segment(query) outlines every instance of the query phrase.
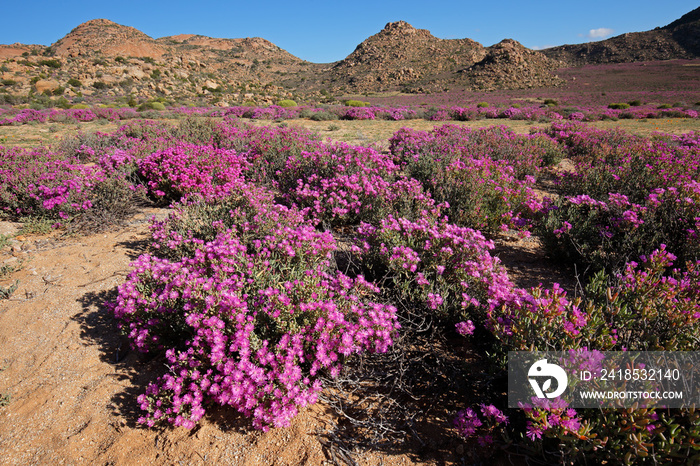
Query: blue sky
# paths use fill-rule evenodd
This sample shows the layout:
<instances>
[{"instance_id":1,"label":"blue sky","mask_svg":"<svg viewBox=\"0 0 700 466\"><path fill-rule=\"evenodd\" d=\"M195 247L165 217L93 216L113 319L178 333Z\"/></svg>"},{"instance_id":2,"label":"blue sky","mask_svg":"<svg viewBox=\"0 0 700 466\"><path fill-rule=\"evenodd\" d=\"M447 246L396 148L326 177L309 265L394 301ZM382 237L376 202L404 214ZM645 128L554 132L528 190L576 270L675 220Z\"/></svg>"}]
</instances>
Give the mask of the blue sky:
<instances>
[{"instance_id":1,"label":"blue sky","mask_svg":"<svg viewBox=\"0 0 700 466\"><path fill-rule=\"evenodd\" d=\"M572 2L565 0L519 1L411 1L372 1L334 2L313 0L304 2L284 1L250 2L226 1L182 1L156 2L127 0L108 2L92 1L7 1L0 10L3 18L0 30L0 44L20 43L49 45L61 38L77 25L90 19L106 18L121 24L134 27L154 38L186 33L225 38L263 37L298 57L312 62L325 63L343 59L363 40L381 30L387 22L405 20L417 28L430 30L434 36L445 39L469 38L488 46L507 38L512 38L531 48L586 42L624 33L647 30L667 24L699 6L698 0L673 0L669 2L642 0L590 0L583 2Z\"/></svg>"}]
</instances>

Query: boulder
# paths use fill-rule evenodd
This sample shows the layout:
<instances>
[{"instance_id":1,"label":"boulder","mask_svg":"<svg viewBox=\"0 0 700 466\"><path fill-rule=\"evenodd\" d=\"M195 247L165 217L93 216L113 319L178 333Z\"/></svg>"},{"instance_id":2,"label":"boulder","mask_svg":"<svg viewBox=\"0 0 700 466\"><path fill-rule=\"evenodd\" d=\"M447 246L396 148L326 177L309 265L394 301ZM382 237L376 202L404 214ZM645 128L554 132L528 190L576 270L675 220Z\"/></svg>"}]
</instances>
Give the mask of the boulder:
<instances>
[{"instance_id":1,"label":"boulder","mask_svg":"<svg viewBox=\"0 0 700 466\"><path fill-rule=\"evenodd\" d=\"M40 80L35 83L35 88L38 93L42 94L47 91L52 92L60 86L59 82L55 80Z\"/></svg>"}]
</instances>

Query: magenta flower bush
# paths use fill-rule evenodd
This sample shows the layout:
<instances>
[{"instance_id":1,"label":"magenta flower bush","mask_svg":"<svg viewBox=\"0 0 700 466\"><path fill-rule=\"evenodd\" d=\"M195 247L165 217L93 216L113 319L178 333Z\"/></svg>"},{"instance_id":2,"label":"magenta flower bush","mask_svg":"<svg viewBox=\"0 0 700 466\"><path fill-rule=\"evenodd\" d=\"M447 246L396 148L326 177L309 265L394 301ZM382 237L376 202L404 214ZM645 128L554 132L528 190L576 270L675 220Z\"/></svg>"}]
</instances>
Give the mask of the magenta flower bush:
<instances>
[{"instance_id":1,"label":"magenta flower bush","mask_svg":"<svg viewBox=\"0 0 700 466\"><path fill-rule=\"evenodd\" d=\"M133 264L134 270L120 289L114 313L138 350L165 349L173 370L151 385L139 401L148 414L141 420L149 425L164 421L191 428L204 415L206 406L212 403L231 406L253 419L254 427L286 426L302 406L315 402L322 385L317 377L322 368L335 376L340 369L343 358L362 351L386 351L398 326L395 308L366 299L379 290L361 277L353 279L339 273L331 273L329 259L335 246L332 236L304 226L294 228L279 226L272 234L245 246L228 230L196 249L193 256L176 262L143 255ZM180 334L191 335L182 349Z\"/></svg>"},{"instance_id":2,"label":"magenta flower bush","mask_svg":"<svg viewBox=\"0 0 700 466\"><path fill-rule=\"evenodd\" d=\"M491 447L498 441L503 441L503 437L507 437L503 431L504 427L508 424L508 417L501 411L493 405L489 405L481 404L479 411L469 408L459 411L454 421L454 425L461 436L468 439L476 436L479 446L483 449L487 449Z\"/></svg>"},{"instance_id":3,"label":"magenta flower bush","mask_svg":"<svg viewBox=\"0 0 700 466\"><path fill-rule=\"evenodd\" d=\"M106 180L106 175L99 167L87 166L61 158L50 152L43 150L26 150L18 148L0 148L0 203L4 212L12 217L32 215L46 216L55 219L65 219L83 210L89 209L92 205L90 197L91 191L96 185Z\"/></svg>"},{"instance_id":4,"label":"magenta flower bush","mask_svg":"<svg viewBox=\"0 0 700 466\"><path fill-rule=\"evenodd\" d=\"M391 139L390 151L404 166L408 175L418 180L438 203L444 203L448 206L446 213L453 223L477 229L491 236L499 230L516 229L525 229L529 223L524 217L530 214L529 204L537 203L533 190L535 179L531 174L537 174L544 159L546 150L541 138L519 137L509 131L498 127L487 130L474 130L453 126L443 126L428 133L405 129L400 130ZM549 145L552 149L554 145L550 140Z\"/></svg>"},{"instance_id":5,"label":"magenta flower bush","mask_svg":"<svg viewBox=\"0 0 700 466\"><path fill-rule=\"evenodd\" d=\"M592 130L582 126L564 123L552 125L551 134L566 145L575 166L575 171L562 174L558 183L559 198L541 210L538 231L552 255L599 269L618 270L628 261L635 260L641 255L648 254L663 244L684 263L700 257L698 230L700 214L700 186L697 181L700 170L700 151L695 134L679 138L659 136L647 139L620 132Z\"/></svg>"},{"instance_id":6,"label":"magenta flower bush","mask_svg":"<svg viewBox=\"0 0 700 466\"><path fill-rule=\"evenodd\" d=\"M193 194L204 197L205 199L222 197L228 194L243 183L243 174L250 166L246 157L229 150L217 149L211 146L199 146L188 144L183 144L156 152L138 162L140 173L146 178L149 189L156 198L164 198L170 200L179 200Z\"/></svg>"},{"instance_id":7,"label":"magenta flower bush","mask_svg":"<svg viewBox=\"0 0 700 466\"><path fill-rule=\"evenodd\" d=\"M413 217L421 212L434 209L436 204L416 180L403 176L390 155L382 154L371 148L351 147L344 143L331 146L327 145L312 152L303 151L298 155L289 156L285 168L277 172L276 185L286 197L300 207L308 207L316 220L335 225L354 225L361 221L375 222L389 214Z\"/></svg>"},{"instance_id":8,"label":"magenta flower bush","mask_svg":"<svg viewBox=\"0 0 700 466\"><path fill-rule=\"evenodd\" d=\"M270 234L279 224L293 229L304 225L313 226L305 212L293 207L289 207L275 203L275 193L263 187L248 183L240 186L239 189L225 197L207 200L196 198L191 201L174 204L174 210L164 221L153 221L151 227L153 255L175 261L183 257L190 257L203 244L214 240L217 235L228 229L232 230L241 241L246 244Z\"/></svg>"},{"instance_id":9,"label":"magenta flower bush","mask_svg":"<svg viewBox=\"0 0 700 466\"><path fill-rule=\"evenodd\" d=\"M514 288L498 258L492 257L488 251L494 247L480 232L448 223L446 218L438 219L433 215L426 215L414 221L391 216L381 221L377 227L363 222L357 229L357 243L352 250L362 257L370 275L395 300L416 314L435 317L463 323L457 327L468 334L465 320L472 319L478 322L483 322L489 303L499 301L510 295Z\"/></svg>"}]
</instances>

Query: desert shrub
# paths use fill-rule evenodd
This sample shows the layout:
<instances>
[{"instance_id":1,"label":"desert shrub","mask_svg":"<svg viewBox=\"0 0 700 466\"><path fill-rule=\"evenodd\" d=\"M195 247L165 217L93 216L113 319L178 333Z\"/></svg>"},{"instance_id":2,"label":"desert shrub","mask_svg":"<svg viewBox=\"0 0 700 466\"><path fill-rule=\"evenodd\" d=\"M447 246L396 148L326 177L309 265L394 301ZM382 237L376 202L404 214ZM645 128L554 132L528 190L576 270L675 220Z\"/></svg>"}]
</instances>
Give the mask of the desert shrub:
<instances>
[{"instance_id":1,"label":"desert shrub","mask_svg":"<svg viewBox=\"0 0 700 466\"><path fill-rule=\"evenodd\" d=\"M688 118L689 115L684 111L680 110L666 110L662 112L661 117L668 118Z\"/></svg>"},{"instance_id":2,"label":"desert shrub","mask_svg":"<svg viewBox=\"0 0 700 466\"><path fill-rule=\"evenodd\" d=\"M71 107L71 103L64 97L60 97L62 98L57 99L55 103L57 108L68 109Z\"/></svg>"},{"instance_id":3,"label":"desert shrub","mask_svg":"<svg viewBox=\"0 0 700 466\"><path fill-rule=\"evenodd\" d=\"M344 102L345 105L351 107L364 107L369 106L369 103L361 101L355 100L348 100Z\"/></svg>"},{"instance_id":4,"label":"desert shrub","mask_svg":"<svg viewBox=\"0 0 700 466\"><path fill-rule=\"evenodd\" d=\"M92 87L98 90L102 90L110 88L109 87L109 85L101 81L95 81L92 85Z\"/></svg>"},{"instance_id":5,"label":"desert shrub","mask_svg":"<svg viewBox=\"0 0 700 466\"><path fill-rule=\"evenodd\" d=\"M108 149L113 149L119 146L118 137L109 134L92 132L88 133L79 132L73 136L65 136L56 147L56 153L67 159L75 158L84 163L93 163L98 161L100 155L107 153Z\"/></svg>"},{"instance_id":6,"label":"desert shrub","mask_svg":"<svg viewBox=\"0 0 700 466\"><path fill-rule=\"evenodd\" d=\"M610 193L605 200L597 200L587 195L563 198L547 209L545 218L538 230L548 250L555 257L599 269L618 270L624 263L654 250L664 244L683 261L700 258L699 218L700 186L696 183L687 183L677 187L654 189L641 204L632 203L622 194Z\"/></svg>"},{"instance_id":7,"label":"desert shrub","mask_svg":"<svg viewBox=\"0 0 700 466\"><path fill-rule=\"evenodd\" d=\"M521 228L525 226L522 220L522 214L530 211L528 205L533 199L531 189L535 181L532 175L538 173L540 166L560 158L562 153L555 142L545 136L518 136L505 127L474 130L445 124L429 133L403 128L390 139L390 151L405 169L408 175L420 181L436 202L449 204L446 215L454 222L462 226L478 229L490 236L502 228Z\"/></svg>"},{"instance_id":8,"label":"desert shrub","mask_svg":"<svg viewBox=\"0 0 700 466\"><path fill-rule=\"evenodd\" d=\"M615 270L626 262L642 255L647 255L664 243L679 259L681 264L699 258L698 229L700 187L695 180L700 172L700 155L695 137L674 137L649 139L630 135L620 131L600 131L567 124L555 125L557 138L566 145L570 156L575 164L575 171L561 175L557 188L560 196L554 204L544 209L538 231L552 254L597 269Z\"/></svg>"},{"instance_id":9,"label":"desert shrub","mask_svg":"<svg viewBox=\"0 0 700 466\"><path fill-rule=\"evenodd\" d=\"M281 107L295 107L298 105L297 104L294 100L284 99L285 100L280 100L277 105L278 105Z\"/></svg>"},{"instance_id":10,"label":"desert shrub","mask_svg":"<svg viewBox=\"0 0 700 466\"><path fill-rule=\"evenodd\" d=\"M365 107L352 106L342 114L341 119L350 120L374 120L376 117L374 109Z\"/></svg>"},{"instance_id":11,"label":"desert shrub","mask_svg":"<svg viewBox=\"0 0 700 466\"><path fill-rule=\"evenodd\" d=\"M159 111L163 111L166 109L164 104L160 102L154 101L150 101L152 102L146 102L140 105L138 108L139 111L154 110Z\"/></svg>"},{"instance_id":12,"label":"desert shrub","mask_svg":"<svg viewBox=\"0 0 700 466\"><path fill-rule=\"evenodd\" d=\"M17 81L10 79L2 79L0 82L1 82L3 86L10 87L8 86L13 86L18 83L17 82Z\"/></svg>"},{"instance_id":13,"label":"desert shrub","mask_svg":"<svg viewBox=\"0 0 700 466\"><path fill-rule=\"evenodd\" d=\"M234 120L227 119L219 125L218 130L221 135L221 148L230 149L246 154L252 166L248 174L250 180L266 184L274 183L278 172L283 169L290 156L297 155L304 151L312 151L322 146L319 135L303 130L290 127L284 128L270 126L266 127L258 127L242 125Z\"/></svg>"},{"instance_id":14,"label":"desert shrub","mask_svg":"<svg viewBox=\"0 0 700 466\"><path fill-rule=\"evenodd\" d=\"M200 145L211 145L218 147L221 142L221 135L218 129L218 124L214 119L195 116L188 116L171 128L169 132L170 137L174 140Z\"/></svg>"},{"instance_id":15,"label":"desert shrub","mask_svg":"<svg viewBox=\"0 0 700 466\"><path fill-rule=\"evenodd\" d=\"M219 149L212 146L201 146L184 143L156 152L138 161L139 172L146 179L150 194L157 199L168 201L185 199L190 195L194 194L208 199L224 197L243 182L243 172L249 168L246 158L231 150Z\"/></svg>"},{"instance_id":16,"label":"desert shrub","mask_svg":"<svg viewBox=\"0 0 700 466\"><path fill-rule=\"evenodd\" d=\"M479 231L450 224L446 218L437 219L435 215L427 213L414 221L403 218L387 217L376 226L363 223L357 229L357 243L353 249L354 253L360 256L367 269L367 274L400 309L406 322L444 321L454 328L455 323L470 321L484 323L488 301L497 296L510 294L513 287L499 261L488 252L494 246Z\"/></svg>"},{"instance_id":17,"label":"desert shrub","mask_svg":"<svg viewBox=\"0 0 700 466\"><path fill-rule=\"evenodd\" d=\"M676 351L691 350L696 347L700 303L698 291L700 262L687 264L684 272L669 269L675 259L663 246L638 263L632 261L614 279L603 272L597 273L586 287L582 298L569 301L561 290L555 287L552 292L534 289L527 295L507 300L489 311L487 326L501 344L500 351L569 350L573 370L599 367L600 351ZM555 402L536 406L525 406L526 434L536 444L552 439L559 443L559 455L570 462L593 460L620 463L622 459L628 464L650 458L654 461L682 462L695 452L691 438L699 434L697 418L692 410L640 409L607 409L575 411Z\"/></svg>"},{"instance_id":18,"label":"desert shrub","mask_svg":"<svg viewBox=\"0 0 700 466\"><path fill-rule=\"evenodd\" d=\"M555 99L547 98L549 99L544 99L543 105L551 107L556 106L558 105L558 101Z\"/></svg>"},{"instance_id":19,"label":"desert shrub","mask_svg":"<svg viewBox=\"0 0 700 466\"><path fill-rule=\"evenodd\" d=\"M43 59L38 62L40 66L46 66L52 68L60 68L62 65L60 61L56 59Z\"/></svg>"},{"instance_id":20,"label":"desert shrub","mask_svg":"<svg viewBox=\"0 0 700 466\"><path fill-rule=\"evenodd\" d=\"M630 106L630 104L626 103L612 103L608 105L608 108L613 109L623 109L621 110L628 109Z\"/></svg>"},{"instance_id":21,"label":"desert shrub","mask_svg":"<svg viewBox=\"0 0 700 466\"><path fill-rule=\"evenodd\" d=\"M82 82L75 78L70 78L67 82L68 85L75 87L80 87L82 86Z\"/></svg>"},{"instance_id":22,"label":"desert shrub","mask_svg":"<svg viewBox=\"0 0 700 466\"><path fill-rule=\"evenodd\" d=\"M670 104L662 104L658 106L657 105L657 109L670 109L674 107Z\"/></svg>"},{"instance_id":23,"label":"desert shrub","mask_svg":"<svg viewBox=\"0 0 700 466\"><path fill-rule=\"evenodd\" d=\"M0 207L3 215L12 218L38 218L51 221L55 226L67 224L85 215L86 211L91 211L89 217L93 219L100 217L102 225L122 219L139 195L139 190L133 188L132 180L128 175L129 170L108 169L103 165L91 166L82 165L75 158L65 158L60 155L46 151L23 150L19 148L9 149L2 148L2 159L0 166L3 181L0 185Z\"/></svg>"},{"instance_id":24,"label":"desert shrub","mask_svg":"<svg viewBox=\"0 0 700 466\"><path fill-rule=\"evenodd\" d=\"M628 104L633 107L641 106L642 105L642 101L639 99L636 99L629 101Z\"/></svg>"},{"instance_id":25,"label":"desert shrub","mask_svg":"<svg viewBox=\"0 0 700 466\"><path fill-rule=\"evenodd\" d=\"M480 108L486 108L490 106L491 105L487 102L479 102L478 104L477 102L477 107Z\"/></svg>"},{"instance_id":26,"label":"desert shrub","mask_svg":"<svg viewBox=\"0 0 700 466\"><path fill-rule=\"evenodd\" d=\"M315 218L322 222L334 225L354 225L361 221L376 223L380 219L392 213L413 218L416 213L434 208L434 202L424 191L418 181L399 175L399 167L394 164L391 156L381 154L372 149L339 144L323 146L314 151L304 152L289 157L284 168L277 173L277 186L290 201L301 207L308 207Z\"/></svg>"},{"instance_id":27,"label":"desert shrub","mask_svg":"<svg viewBox=\"0 0 700 466\"><path fill-rule=\"evenodd\" d=\"M220 232L230 229L243 243L248 244L274 230L275 226L279 224L294 228L308 222L308 218L300 211L294 207L288 207L275 202L275 192L254 184L244 184L238 189L233 190L226 196L207 200L195 199L191 202L173 204L174 210L164 221L154 221L151 226L153 254L160 258L177 261L184 257L192 257L199 246L203 243L213 241Z\"/></svg>"},{"instance_id":28,"label":"desert shrub","mask_svg":"<svg viewBox=\"0 0 700 466\"><path fill-rule=\"evenodd\" d=\"M138 399L147 414L140 421L147 424L170 423L190 428L204 416L207 405L215 404L231 406L253 420L253 426L260 429L287 426L300 407L314 403L322 387L319 375L327 370L332 377L337 375L345 358L360 352L386 352L397 327L394 307L371 301L377 289L360 277L354 279L333 271L329 258L336 247L331 235L306 226L292 227L279 224L258 240L245 244L230 231L222 231L213 241L200 244L193 255L174 262L147 255L140 257L124 285L120 286L114 313L136 349L145 352L165 349L166 360L176 371L166 373Z\"/></svg>"}]
</instances>

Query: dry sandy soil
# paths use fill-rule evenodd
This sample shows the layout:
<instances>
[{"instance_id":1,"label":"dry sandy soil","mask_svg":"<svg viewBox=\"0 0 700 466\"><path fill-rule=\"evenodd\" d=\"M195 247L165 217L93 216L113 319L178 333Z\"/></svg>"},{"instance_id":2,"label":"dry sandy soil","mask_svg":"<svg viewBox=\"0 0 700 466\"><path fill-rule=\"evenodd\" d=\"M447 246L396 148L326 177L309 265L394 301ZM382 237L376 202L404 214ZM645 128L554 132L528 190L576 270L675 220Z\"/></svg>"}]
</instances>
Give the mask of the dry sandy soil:
<instances>
[{"instance_id":1,"label":"dry sandy soil","mask_svg":"<svg viewBox=\"0 0 700 466\"><path fill-rule=\"evenodd\" d=\"M122 226L100 234L67 236L57 232L47 236L18 235L0 250L0 266L20 267L0 280L0 286L7 287L19 280L18 288L11 297L0 301L0 464L24 465L31 464L219 464L264 465L378 464L387 465L418 464L474 464L474 445L462 445L451 426L452 413L440 408L439 402L425 408L418 441L406 442L396 448L359 448L337 436L335 427L346 420L322 402L302 412L289 427L262 433L251 429L247 420L234 412L221 409L209 416L192 432L181 428L147 429L137 424L139 413L136 398L163 368L163 359L129 351L128 344L120 335L115 320L102 304L114 297L116 286L123 282L131 261L147 250L149 219L154 215L161 218L168 214L164 209L146 208ZM539 282L561 281L572 287L571 274L548 267L536 240L514 240L502 242L500 253L515 281L522 285L535 285ZM8 143L44 144L55 135L40 127L0 128L0 136L12 136ZM397 128L340 122L341 128L331 131L354 139L358 131L377 131L367 139L384 140ZM15 235L22 225L0 221L0 234ZM91 128L70 126L71 131ZM478 371L478 361L472 370Z\"/></svg>"}]
</instances>

